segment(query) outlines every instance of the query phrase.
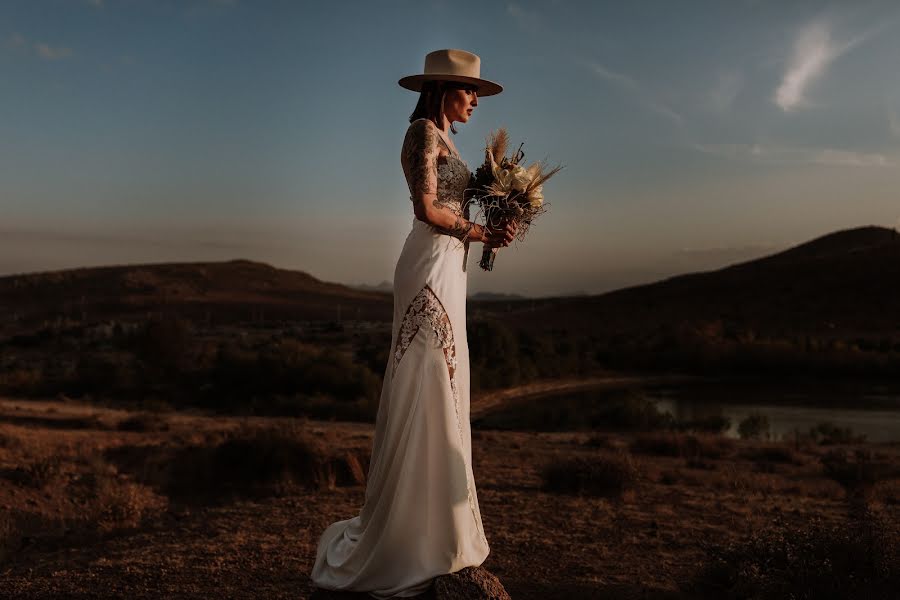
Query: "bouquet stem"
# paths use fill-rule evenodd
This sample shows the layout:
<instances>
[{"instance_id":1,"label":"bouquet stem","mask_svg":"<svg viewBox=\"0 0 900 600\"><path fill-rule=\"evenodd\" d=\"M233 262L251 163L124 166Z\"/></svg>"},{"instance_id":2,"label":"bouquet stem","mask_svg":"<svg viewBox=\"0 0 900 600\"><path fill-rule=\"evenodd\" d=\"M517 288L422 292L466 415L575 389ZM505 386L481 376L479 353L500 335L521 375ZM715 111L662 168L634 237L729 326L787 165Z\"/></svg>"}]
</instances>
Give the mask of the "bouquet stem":
<instances>
[{"instance_id":1,"label":"bouquet stem","mask_svg":"<svg viewBox=\"0 0 900 600\"><path fill-rule=\"evenodd\" d=\"M479 265L483 270L488 271L492 271L494 260L495 257L499 248L485 247Z\"/></svg>"}]
</instances>

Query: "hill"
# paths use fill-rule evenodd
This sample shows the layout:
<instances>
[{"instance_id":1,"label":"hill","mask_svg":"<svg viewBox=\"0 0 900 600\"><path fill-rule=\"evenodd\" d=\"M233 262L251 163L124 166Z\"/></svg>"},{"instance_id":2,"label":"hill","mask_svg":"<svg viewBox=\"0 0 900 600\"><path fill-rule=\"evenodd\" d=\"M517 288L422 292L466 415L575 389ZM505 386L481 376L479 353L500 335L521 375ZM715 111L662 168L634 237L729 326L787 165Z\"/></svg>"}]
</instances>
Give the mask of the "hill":
<instances>
[{"instance_id":1,"label":"hill","mask_svg":"<svg viewBox=\"0 0 900 600\"><path fill-rule=\"evenodd\" d=\"M711 271L674 276L657 282L625 288L596 296L543 299L518 303L507 303L503 318L512 321L526 320L536 329L576 328L598 334L633 334L681 324L690 324L721 329L750 330L772 334L824 333L838 335L887 335L900 333L900 237L895 229L869 226L835 232L771 255Z\"/></svg>"},{"instance_id":2,"label":"hill","mask_svg":"<svg viewBox=\"0 0 900 600\"><path fill-rule=\"evenodd\" d=\"M318 280L309 274L245 260L221 262L110 266L0 277L0 309L6 317L0 323L0 392L33 397L64 394L178 399L178 403L275 413L371 418L390 350L393 295ZM520 385L537 380L587 378L609 369L653 373L668 371L709 375L743 374L896 377L900 369L900 239L894 229L863 227L832 233L772 255L706 272L685 274L600 295L526 299L470 297L467 327L473 391Z\"/></svg>"},{"instance_id":3,"label":"hill","mask_svg":"<svg viewBox=\"0 0 900 600\"><path fill-rule=\"evenodd\" d=\"M48 321L64 318L93 321L141 316L149 312L175 312L185 317L215 322L250 320L338 320L345 318L382 321L392 319L392 299L389 295L322 281L304 272L276 268L268 264L240 259L222 262L147 264L83 268L0 277L0 310L9 317L0 333L11 333L3 329L28 330Z\"/></svg>"},{"instance_id":4,"label":"hill","mask_svg":"<svg viewBox=\"0 0 900 600\"><path fill-rule=\"evenodd\" d=\"M870 226L836 231L774 254L711 271L686 274L596 295L530 299L515 295L479 293L468 298L474 315L493 316L538 330L576 327L597 334L633 333L681 323L712 323L767 332L883 333L900 331L900 234L894 229ZM6 324L25 330L58 318L97 320L139 316L152 311L178 312L185 317L220 321L263 320L358 320L391 321L393 297L383 286L349 286L322 281L304 272L277 268L245 259L220 262L153 264L84 268L0 277L0 308L8 317Z\"/></svg>"}]
</instances>

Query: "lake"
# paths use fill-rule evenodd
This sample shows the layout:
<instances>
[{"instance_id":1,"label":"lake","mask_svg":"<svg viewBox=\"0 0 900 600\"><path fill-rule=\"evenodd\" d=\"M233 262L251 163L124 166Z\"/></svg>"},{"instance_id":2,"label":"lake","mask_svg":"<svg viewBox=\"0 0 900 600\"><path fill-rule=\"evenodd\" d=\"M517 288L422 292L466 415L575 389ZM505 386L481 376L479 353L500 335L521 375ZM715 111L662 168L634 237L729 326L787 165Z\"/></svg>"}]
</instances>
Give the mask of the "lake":
<instances>
[{"instance_id":1,"label":"lake","mask_svg":"<svg viewBox=\"0 0 900 600\"><path fill-rule=\"evenodd\" d=\"M671 413L678 421L689 421L718 416L728 418L732 423L724 435L738 438L738 423L753 412L767 416L772 437L778 440L798 428L803 434L824 421L842 428L849 427L855 435L864 434L867 441L878 442L900 441L900 382L886 383L859 381L828 382L810 381L777 382L757 379L709 378L685 383L644 385L563 393L520 401L472 422L476 428L548 431L591 430L652 421L652 415L642 414L640 406L648 402L626 403L626 410L609 411L624 398L645 399L659 411Z\"/></svg>"}]
</instances>

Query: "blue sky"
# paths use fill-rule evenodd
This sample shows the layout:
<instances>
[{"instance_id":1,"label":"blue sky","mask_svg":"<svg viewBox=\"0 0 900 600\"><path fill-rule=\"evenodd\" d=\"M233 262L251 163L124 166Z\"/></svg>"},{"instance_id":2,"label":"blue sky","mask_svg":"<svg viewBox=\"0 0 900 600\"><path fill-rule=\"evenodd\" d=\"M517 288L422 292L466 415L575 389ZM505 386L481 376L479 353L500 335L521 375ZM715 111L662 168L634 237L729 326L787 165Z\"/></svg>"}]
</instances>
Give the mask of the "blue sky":
<instances>
[{"instance_id":1,"label":"blue sky","mask_svg":"<svg viewBox=\"0 0 900 600\"><path fill-rule=\"evenodd\" d=\"M525 142L526 161L544 159L566 167L544 187L549 209L523 243L502 250L493 273L482 273L470 256L469 289L538 296L603 291L762 256L838 229L865 225L900 226L900 77L900 6L893 2L534 2L310 2L226 0L7 0L0 7L0 274L97 265L247 258L345 283L376 283L389 278L413 218L398 154L417 95L396 85L401 76L421 72L427 51L458 47L481 55L483 76L504 84L504 93L484 99L453 141L473 170L482 159L485 138L493 128L506 126L514 142Z\"/></svg>"}]
</instances>

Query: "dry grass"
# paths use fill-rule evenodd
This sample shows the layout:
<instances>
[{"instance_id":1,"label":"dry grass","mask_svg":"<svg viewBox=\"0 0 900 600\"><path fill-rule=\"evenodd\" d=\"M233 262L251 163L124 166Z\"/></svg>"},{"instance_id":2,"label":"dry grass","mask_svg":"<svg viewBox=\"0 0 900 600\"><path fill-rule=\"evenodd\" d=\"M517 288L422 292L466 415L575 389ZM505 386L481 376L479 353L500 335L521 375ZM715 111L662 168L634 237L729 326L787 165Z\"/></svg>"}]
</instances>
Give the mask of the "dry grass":
<instances>
[{"instance_id":1,"label":"dry grass","mask_svg":"<svg viewBox=\"0 0 900 600\"><path fill-rule=\"evenodd\" d=\"M857 448L851 453L842 448L834 448L825 453L820 459L825 475L838 483L850 493L867 491L880 482L900 477L900 467L893 461L885 458L879 459L868 449Z\"/></svg>"},{"instance_id":2,"label":"dry grass","mask_svg":"<svg viewBox=\"0 0 900 600\"><path fill-rule=\"evenodd\" d=\"M277 418L205 417L176 413L165 415L169 431L120 431L116 425L102 431L59 427L91 412L62 402L55 413L36 408L6 409L0 401L0 419L17 418L0 428L0 557L5 585L13 597L94 597L115 592L139 600L161 597L308 597L310 589L304 579L311 566L318 536L329 523L355 515L361 506L373 428L362 424ZM825 524L848 528L847 493L818 460L828 449L794 450L796 461L772 444L677 432L674 437L656 438L628 431L580 432L474 431L473 461L484 524L492 550L485 567L497 574L513 596L525 600L578 597L637 598L679 597L675 586L692 578L700 565L715 565L701 545L710 540L745 550L727 565L750 570L777 558L779 529L769 529L779 515L798 525L819 517ZM896 527L900 479L875 474L868 499ZM900 446L866 445L847 452L846 463L900 463ZM770 540L771 555L746 549L746 536L756 532ZM98 416L114 425L133 415L108 410ZM27 479L44 487L8 478L19 467L33 472ZM806 547L796 538L785 547L796 553ZM656 448L635 458L625 448ZM54 456L61 460L57 467L35 466ZM750 587L752 571L734 584ZM770 473L756 467L764 461L774 466ZM739 597L727 586L719 597ZM53 424L24 417L54 418ZM856 471L843 466L851 483Z\"/></svg>"},{"instance_id":3,"label":"dry grass","mask_svg":"<svg viewBox=\"0 0 900 600\"><path fill-rule=\"evenodd\" d=\"M682 587L693 598L724 600L751 598L772 599L791 598L817 600L894 600L900 586L900 534L889 522L869 511L865 512L848 523L829 523L817 517L790 526L778 516L772 524L737 542L725 544L717 543L703 544L707 553L706 561L694 578Z\"/></svg>"},{"instance_id":4,"label":"dry grass","mask_svg":"<svg viewBox=\"0 0 900 600\"><path fill-rule=\"evenodd\" d=\"M0 539L0 563L20 558L23 546L48 549L76 544L89 544L109 532L141 529L177 505L188 506L226 505L237 499L281 495L299 490L331 490L346 486L358 486L365 483L368 460L360 452L343 447L328 430L319 435L308 430L306 419L265 426L238 425L230 428L195 431L179 426L181 419L141 412L111 420L120 425L105 430L108 440L82 429L82 424L102 422L99 415L52 409L43 411L14 410L10 415L17 426L0 426Z\"/></svg>"},{"instance_id":5,"label":"dry grass","mask_svg":"<svg viewBox=\"0 0 900 600\"><path fill-rule=\"evenodd\" d=\"M163 416L155 413L147 412L142 412L127 417L119 421L117 427L121 431L144 432L164 432L169 430L169 424L167 419Z\"/></svg>"}]
</instances>

